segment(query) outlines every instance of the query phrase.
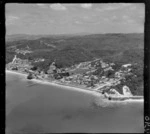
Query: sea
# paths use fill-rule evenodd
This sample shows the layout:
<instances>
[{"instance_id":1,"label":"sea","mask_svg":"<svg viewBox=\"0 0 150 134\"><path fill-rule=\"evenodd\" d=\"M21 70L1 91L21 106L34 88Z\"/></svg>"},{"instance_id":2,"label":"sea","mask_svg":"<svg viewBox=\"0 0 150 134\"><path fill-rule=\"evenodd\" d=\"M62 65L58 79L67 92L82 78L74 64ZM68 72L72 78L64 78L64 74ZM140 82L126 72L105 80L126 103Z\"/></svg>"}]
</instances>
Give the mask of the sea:
<instances>
[{"instance_id":1,"label":"sea","mask_svg":"<svg viewBox=\"0 0 150 134\"><path fill-rule=\"evenodd\" d=\"M34 82L31 80L27 80L25 76L18 75L11 73L6 73L6 130L5 128L6 134L27 134L58 133L144 133L144 117L143 102L136 101L130 102L131 101L117 102L111 102L105 99L100 96L87 92L81 92L77 90L51 85L42 84Z\"/></svg>"}]
</instances>

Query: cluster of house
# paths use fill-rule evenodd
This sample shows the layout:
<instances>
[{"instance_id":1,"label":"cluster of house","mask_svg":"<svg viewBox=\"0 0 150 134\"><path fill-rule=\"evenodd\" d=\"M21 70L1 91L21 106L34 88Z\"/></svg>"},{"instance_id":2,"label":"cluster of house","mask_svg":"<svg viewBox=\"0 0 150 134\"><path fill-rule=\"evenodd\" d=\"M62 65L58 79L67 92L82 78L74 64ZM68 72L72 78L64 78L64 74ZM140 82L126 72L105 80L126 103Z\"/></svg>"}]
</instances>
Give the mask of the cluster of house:
<instances>
[{"instance_id":1,"label":"cluster of house","mask_svg":"<svg viewBox=\"0 0 150 134\"><path fill-rule=\"evenodd\" d=\"M37 58L35 59L34 60L35 64L37 62L42 62L46 60L42 58Z\"/></svg>"},{"instance_id":2,"label":"cluster of house","mask_svg":"<svg viewBox=\"0 0 150 134\"><path fill-rule=\"evenodd\" d=\"M122 87L122 92L124 93L121 94L117 91L114 89L110 89L109 92L106 92L104 93L105 97L109 99L110 100L122 100L130 98L128 97L133 97L133 96L129 88L130 87L127 87L126 85Z\"/></svg>"},{"instance_id":3,"label":"cluster of house","mask_svg":"<svg viewBox=\"0 0 150 134\"><path fill-rule=\"evenodd\" d=\"M27 46L27 47L23 49L17 49L16 46L12 46L8 47L8 51L17 53L18 54L23 54L24 55L28 53L32 53L32 52L28 45Z\"/></svg>"},{"instance_id":4,"label":"cluster of house","mask_svg":"<svg viewBox=\"0 0 150 134\"><path fill-rule=\"evenodd\" d=\"M126 75L132 75L131 70L131 64L122 65L122 66L119 71L115 72L113 78L108 78L108 77L104 75L102 76L94 75L93 72L97 71L97 67L101 67L103 72L105 72L110 71L108 70L114 71L113 67L114 63L106 63L101 60L97 60L90 62L84 62L77 65L75 65L69 68L57 68L55 62L55 60L49 67L46 74L44 71L34 70L34 72L31 68L33 67L29 61L28 60L24 60L19 58L15 55L12 62L6 65L7 69L11 70L15 70L24 72L28 72L29 74L28 78L30 79L35 78L39 78L51 80L58 80L59 82L85 86L88 87L92 87L96 89L97 90L104 90L116 85L120 84L120 81L125 78ZM89 69L89 71L87 71L84 73L77 73L73 74L69 73L74 69ZM45 59L36 59L36 62L42 61Z\"/></svg>"},{"instance_id":5,"label":"cluster of house","mask_svg":"<svg viewBox=\"0 0 150 134\"><path fill-rule=\"evenodd\" d=\"M22 54L25 55L27 53L32 53L32 51L28 50L21 50L17 49L14 51L18 54Z\"/></svg>"},{"instance_id":6,"label":"cluster of house","mask_svg":"<svg viewBox=\"0 0 150 134\"><path fill-rule=\"evenodd\" d=\"M58 80L64 77L65 76L69 76L69 73L64 69L60 69L56 67L55 62L55 60L49 67L49 68L45 74L45 72L38 69L34 70L33 72L32 69L27 71L29 72L29 77L28 78L30 79L35 78L39 78L49 80Z\"/></svg>"},{"instance_id":7,"label":"cluster of house","mask_svg":"<svg viewBox=\"0 0 150 134\"><path fill-rule=\"evenodd\" d=\"M40 40L40 43L47 45L46 46L55 48L57 47L52 44L49 44L44 42Z\"/></svg>"},{"instance_id":8,"label":"cluster of house","mask_svg":"<svg viewBox=\"0 0 150 134\"><path fill-rule=\"evenodd\" d=\"M24 60L19 58L18 59L16 55L15 55L12 61L13 62L8 63L6 66L7 69L12 70L16 70L21 71L30 70L28 69L32 68L31 62L27 61L29 60L24 59Z\"/></svg>"},{"instance_id":9,"label":"cluster of house","mask_svg":"<svg viewBox=\"0 0 150 134\"><path fill-rule=\"evenodd\" d=\"M94 89L99 90L111 89L110 88L111 86L115 86L121 83L121 80L126 78L124 77L127 75L132 75L131 70L132 70L131 67L132 66L131 64L127 64L123 65L122 66L119 70L115 72L114 68L113 70L114 63L106 63L101 60L96 60L93 62L84 62L77 65L73 68L71 69L77 69L90 68L90 70L83 74L80 74L72 75L68 77L61 79L62 82L75 83L81 85L91 86L94 87L99 87ZM103 76L100 77L96 75L93 75L93 72L98 68L96 67L101 67L103 72ZM105 72L107 72L108 71L114 71L114 77L110 78L106 76L105 77Z\"/></svg>"},{"instance_id":10,"label":"cluster of house","mask_svg":"<svg viewBox=\"0 0 150 134\"><path fill-rule=\"evenodd\" d=\"M93 75L86 75L80 74L76 74L74 75L70 75L72 76L64 77L65 78L61 79L61 82L66 82L72 84L70 83L74 84L81 85L90 86L94 86L92 87L96 86L93 84L96 84L98 81L98 77Z\"/></svg>"},{"instance_id":11,"label":"cluster of house","mask_svg":"<svg viewBox=\"0 0 150 134\"><path fill-rule=\"evenodd\" d=\"M61 69L56 67L56 65L55 61L53 62L52 62L51 66L50 64L48 71L47 69L47 73L50 77L54 77L56 79L60 79L64 77L62 76L69 76L69 73L65 70L67 69L61 68Z\"/></svg>"},{"instance_id":12,"label":"cluster of house","mask_svg":"<svg viewBox=\"0 0 150 134\"><path fill-rule=\"evenodd\" d=\"M99 76L93 74L93 72L97 71L96 70L96 67L100 65L103 67L101 68L108 69L105 71L113 69L108 65L110 64L107 64L104 62L100 60L93 60L95 61L90 62L92 61L88 62L83 62L77 65L75 65L70 68L67 69L71 72L73 70L86 69L84 70L89 69L89 70L84 73L77 73L77 72L74 74L67 77L63 77L60 81L66 83L81 85L87 86L90 87L95 87L99 86L100 83L101 85L102 80L104 80L103 81L107 80L103 78L106 76L102 77L102 79L101 81L100 77L99 79Z\"/></svg>"},{"instance_id":13,"label":"cluster of house","mask_svg":"<svg viewBox=\"0 0 150 134\"><path fill-rule=\"evenodd\" d=\"M113 78L109 78L105 77L106 76L101 77L99 85L100 85L98 90L105 91L109 91L107 90L112 88L110 87L115 87L117 85L121 84L121 80L125 80L127 78L124 78L128 75L133 75L131 72L132 69L131 68L132 65L130 64L124 64L126 65L122 65L122 67L116 72L115 73ZM123 92L125 89L124 87ZM117 92L116 90L115 94Z\"/></svg>"}]
</instances>

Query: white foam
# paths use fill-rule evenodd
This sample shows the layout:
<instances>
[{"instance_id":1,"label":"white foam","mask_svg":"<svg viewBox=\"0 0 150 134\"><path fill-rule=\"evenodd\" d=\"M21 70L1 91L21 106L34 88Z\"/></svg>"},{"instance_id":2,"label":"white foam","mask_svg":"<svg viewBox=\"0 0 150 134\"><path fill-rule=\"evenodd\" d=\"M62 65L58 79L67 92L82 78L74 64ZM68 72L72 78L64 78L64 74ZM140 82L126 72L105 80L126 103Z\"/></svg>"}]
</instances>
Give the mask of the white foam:
<instances>
[{"instance_id":1,"label":"white foam","mask_svg":"<svg viewBox=\"0 0 150 134\"><path fill-rule=\"evenodd\" d=\"M100 93L96 93L98 92L88 90L75 87L73 87L65 85L60 85L56 83L44 81L39 80L35 79L32 79L32 81L42 84L45 84L54 86L68 90L72 90L80 92L88 93L96 96L100 96L99 97L103 95Z\"/></svg>"}]
</instances>

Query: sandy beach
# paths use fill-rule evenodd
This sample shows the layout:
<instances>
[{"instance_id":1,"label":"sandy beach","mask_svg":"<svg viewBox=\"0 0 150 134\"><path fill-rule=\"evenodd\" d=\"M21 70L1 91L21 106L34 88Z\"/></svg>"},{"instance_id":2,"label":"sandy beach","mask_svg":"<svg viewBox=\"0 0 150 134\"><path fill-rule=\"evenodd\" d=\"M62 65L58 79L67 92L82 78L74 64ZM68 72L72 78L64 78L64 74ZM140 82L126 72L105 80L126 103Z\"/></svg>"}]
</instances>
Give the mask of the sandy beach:
<instances>
[{"instance_id":1,"label":"sandy beach","mask_svg":"<svg viewBox=\"0 0 150 134\"><path fill-rule=\"evenodd\" d=\"M27 76L27 74L25 74L18 72L7 70L5 70L6 73L10 73L23 76Z\"/></svg>"},{"instance_id":2,"label":"sandy beach","mask_svg":"<svg viewBox=\"0 0 150 134\"><path fill-rule=\"evenodd\" d=\"M59 87L64 89L73 90L81 92L90 93L91 95L91 93L98 96L103 96L103 95L94 91L92 91L88 90L75 87L71 87L66 85L61 85L53 82L43 81L36 79L33 79L28 81L31 81L42 84L50 85ZM23 74L18 72L7 70L6 69L6 73L10 73L23 76L27 77L27 74Z\"/></svg>"},{"instance_id":3,"label":"sandy beach","mask_svg":"<svg viewBox=\"0 0 150 134\"><path fill-rule=\"evenodd\" d=\"M61 85L53 82L43 81L36 79L31 79L33 80L28 80L30 81L37 82L35 83L50 85L55 86L68 90L74 90L80 92L88 93L99 97L104 97L102 94L97 92L84 89L79 88L77 87L73 87L65 85ZM126 99L128 100L119 101L122 102L142 102L143 104L144 100L145 99ZM27 77L27 74L25 74L18 72L7 70L6 69L6 73L10 73L18 75L25 77ZM112 100L110 101L109 99L109 102L120 102L117 100L118 101Z\"/></svg>"}]
</instances>

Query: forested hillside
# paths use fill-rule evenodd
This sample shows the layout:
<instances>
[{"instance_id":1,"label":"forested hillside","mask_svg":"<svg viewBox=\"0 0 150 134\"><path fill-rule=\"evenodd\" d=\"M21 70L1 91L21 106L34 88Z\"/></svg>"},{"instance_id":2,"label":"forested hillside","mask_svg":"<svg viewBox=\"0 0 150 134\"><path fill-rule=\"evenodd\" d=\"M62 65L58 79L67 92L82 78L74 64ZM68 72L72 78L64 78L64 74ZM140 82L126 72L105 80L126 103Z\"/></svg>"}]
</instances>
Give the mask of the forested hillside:
<instances>
[{"instance_id":1,"label":"forested hillside","mask_svg":"<svg viewBox=\"0 0 150 134\"><path fill-rule=\"evenodd\" d=\"M55 59L57 63L60 67L70 66L77 63L84 61L88 61L97 58L101 58L107 60L107 61L123 63L136 62L142 62L143 60L144 37L143 34L92 34L94 35L72 36L58 36L43 37L36 39L33 38L32 40L24 39L22 40L23 37L19 40L17 35L17 42L15 39L11 39L14 41L6 41L6 63L10 62L15 54L19 57L24 59L25 58L29 59L29 60L37 58L42 58L47 59L43 62L37 64L40 66L44 65L48 65ZM27 47L31 52L32 50L32 53L28 53L24 55L15 53L16 48L17 49L22 50L27 50Z\"/></svg>"}]
</instances>

